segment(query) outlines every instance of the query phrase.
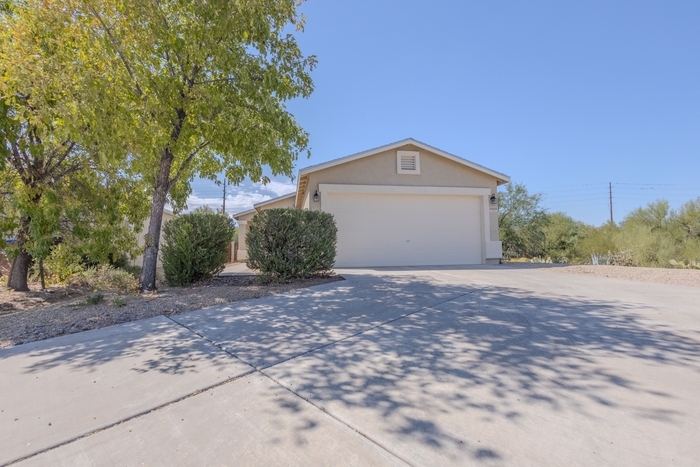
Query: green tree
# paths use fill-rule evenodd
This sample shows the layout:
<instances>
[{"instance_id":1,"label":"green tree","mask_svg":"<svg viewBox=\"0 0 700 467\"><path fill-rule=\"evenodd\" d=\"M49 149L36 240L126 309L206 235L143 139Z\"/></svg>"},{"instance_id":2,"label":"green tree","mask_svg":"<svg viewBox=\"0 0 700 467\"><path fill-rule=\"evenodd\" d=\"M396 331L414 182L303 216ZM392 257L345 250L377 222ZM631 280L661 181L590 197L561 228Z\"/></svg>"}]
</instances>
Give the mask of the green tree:
<instances>
[{"instance_id":1,"label":"green tree","mask_svg":"<svg viewBox=\"0 0 700 467\"><path fill-rule=\"evenodd\" d=\"M499 219L500 237L503 244L503 251L506 258L539 256L543 254L545 238L544 229L548 222L548 217L544 208L540 205L542 197L540 194L530 194L525 185L511 182L506 187L499 195Z\"/></svg>"},{"instance_id":2,"label":"green tree","mask_svg":"<svg viewBox=\"0 0 700 467\"><path fill-rule=\"evenodd\" d=\"M579 233L580 223L576 222L573 218L563 213L557 212L548 215L547 223L543 226L544 240L543 250L545 255L551 258L553 262L569 262L577 256L575 250L579 240Z\"/></svg>"},{"instance_id":3,"label":"green tree","mask_svg":"<svg viewBox=\"0 0 700 467\"><path fill-rule=\"evenodd\" d=\"M700 240L700 197L694 200L691 200L682 205L675 219L679 227L682 231L686 239L691 239Z\"/></svg>"},{"instance_id":4,"label":"green tree","mask_svg":"<svg viewBox=\"0 0 700 467\"><path fill-rule=\"evenodd\" d=\"M667 200L663 199L649 203L646 207L639 207L628 214L624 219L623 224L637 224L645 226L654 231L660 231L667 230L672 223L674 215Z\"/></svg>"},{"instance_id":5,"label":"green tree","mask_svg":"<svg viewBox=\"0 0 700 467\"><path fill-rule=\"evenodd\" d=\"M231 183L239 183L247 177L255 181L269 181L263 174L263 167L268 166L273 174L292 175L294 162L300 153L308 152L308 135L285 108L285 101L299 97L308 97L314 88L309 73L315 65L315 58L303 56L289 27L303 30L304 18L297 14L297 0L192 1L186 0L133 2L124 0L41 0L27 0L27 6L51 25L59 20L75 39L78 60L65 64L83 74L85 60L105 71L102 77L91 74L91 80L82 84L89 90L78 112L91 117L89 129L102 135L99 143L106 153L121 149L126 153L131 167L151 185L152 193L149 223L140 286L145 290L155 289L156 266L163 210L168 201L177 209L182 208L190 191L190 182L196 176L214 179L222 171Z\"/></svg>"},{"instance_id":6,"label":"green tree","mask_svg":"<svg viewBox=\"0 0 700 467\"><path fill-rule=\"evenodd\" d=\"M79 84L61 65L70 55L70 46L59 47L51 33L53 25L42 22L21 4L9 4L0 11L0 127L3 162L0 172L3 188L3 203L0 212L0 236L17 238L7 249L13 260L7 286L15 290L28 290L28 271L34 259L41 261L47 257L53 244L61 242L80 248L95 261L105 260L111 254L135 248L134 233L125 219L138 226L144 219L142 191L137 188L138 182L127 178L120 166L99 155L90 141L83 138L89 133L78 118L66 118L80 101ZM63 42L68 45L70 37L63 37Z\"/></svg>"}]
</instances>

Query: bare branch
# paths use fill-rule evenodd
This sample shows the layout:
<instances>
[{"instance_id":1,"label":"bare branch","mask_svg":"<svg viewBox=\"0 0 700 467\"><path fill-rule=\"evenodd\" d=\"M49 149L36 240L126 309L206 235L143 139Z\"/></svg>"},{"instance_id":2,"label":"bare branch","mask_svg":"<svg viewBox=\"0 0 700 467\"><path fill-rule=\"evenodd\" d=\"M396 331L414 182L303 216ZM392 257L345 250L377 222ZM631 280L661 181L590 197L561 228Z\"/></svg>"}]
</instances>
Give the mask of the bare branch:
<instances>
[{"instance_id":1,"label":"bare branch","mask_svg":"<svg viewBox=\"0 0 700 467\"><path fill-rule=\"evenodd\" d=\"M61 146L65 147L66 143L68 146L52 167L47 163L46 167L46 171L47 175L49 175L60 166L70 153L72 152L77 143L73 142L64 141Z\"/></svg>"}]
</instances>

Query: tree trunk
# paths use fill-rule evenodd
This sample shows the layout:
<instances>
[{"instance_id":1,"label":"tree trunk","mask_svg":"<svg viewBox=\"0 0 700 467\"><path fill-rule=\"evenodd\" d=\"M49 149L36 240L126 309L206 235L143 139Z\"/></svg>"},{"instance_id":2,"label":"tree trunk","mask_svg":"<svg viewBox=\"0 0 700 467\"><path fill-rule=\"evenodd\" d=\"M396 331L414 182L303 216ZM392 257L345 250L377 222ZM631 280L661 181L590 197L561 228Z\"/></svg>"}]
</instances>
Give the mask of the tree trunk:
<instances>
[{"instance_id":1,"label":"tree trunk","mask_svg":"<svg viewBox=\"0 0 700 467\"><path fill-rule=\"evenodd\" d=\"M21 221L21 226L17 235L17 244L19 252L18 256L14 260L9 275L7 287L16 291L29 291L28 284L28 273L33 259L31 255L26 251L25 246L28 240L28 234L30 219L24 217Z\"/></svg>"},{"instance_id":2,"label":"tree trunk","mask_svg":"<svg viewBox=\"0 0 700 467\"><path fill-rule=\"evenodd\" d=\"M141 273L139 286L142 291L154 291L157 289L156 284L156 278L157 262L163 213L165 204L170 186L170 172L173 160L173 154L168 150L164 150L161 157L160 166L156 179L154 190L148 229L145 239L145 246L143 264Z\"/></svg>"}]
</instances>

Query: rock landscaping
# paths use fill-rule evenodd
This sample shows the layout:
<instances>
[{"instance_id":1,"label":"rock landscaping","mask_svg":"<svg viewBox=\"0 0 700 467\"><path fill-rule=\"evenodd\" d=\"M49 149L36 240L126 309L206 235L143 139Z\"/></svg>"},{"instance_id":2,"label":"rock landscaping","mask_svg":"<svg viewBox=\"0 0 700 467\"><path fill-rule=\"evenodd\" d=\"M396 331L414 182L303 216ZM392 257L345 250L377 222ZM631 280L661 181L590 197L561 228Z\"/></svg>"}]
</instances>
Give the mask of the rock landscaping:
<instances>
[{"instance_id":1,"label":"rock landscaping","mask_svg":"<svg viewBox=\"0 0 700 467\"><path fill-rule=\"evenodd\" d=\"M95 291L77 288L54 286L42 292L38 284L31 284L31 292L15 292L5 288L0 288L0 348L41 340L54 337L162 315L168 316L189 311L242 300L253 299L344 279L336 275L312 278L281 284L262 285L256 275L235 275L218 277L189 287L175 288L162 287L158 293L137 295L121 295L114 293L103 292L101 300Z\"/></svg>"}]
</instances>

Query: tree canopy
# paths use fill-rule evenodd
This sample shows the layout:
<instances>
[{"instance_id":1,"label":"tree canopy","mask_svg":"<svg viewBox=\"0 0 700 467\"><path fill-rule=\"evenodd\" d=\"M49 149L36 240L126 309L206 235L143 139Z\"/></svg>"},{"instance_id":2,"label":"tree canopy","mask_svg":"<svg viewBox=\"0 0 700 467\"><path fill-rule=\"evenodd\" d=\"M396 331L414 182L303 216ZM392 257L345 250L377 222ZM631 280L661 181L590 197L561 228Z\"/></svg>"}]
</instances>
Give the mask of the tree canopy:
<instances>
[{"instance_id":1,"label":"tree canopy","mask_svg":"<svg viewBox=\"0 0 700 467\"><path fill-rule=\"evenodd\" d=\"M133 2L122 0L66 1L29 1L28 5L51 22L59 18L75 39L78 61L77 74L84 73L83 61L88 61L105 72L100 78L92 74L80 111L100 137L95 139L106 154L122 150L130 157L130 167L152 186L152 204L141 284L144 289L155 288L155 269L163 208L167 201L177 209L184 206L193 177L215 178L221 171L234 184L247 178L265 182L263 167L268 166L273 174L292 175L294 162L300 153L308 152L308 135L286 109L285 102L296 97L308 97L314 88L309 73L315 65L315 57L303 57L292 31L303 29L304 19L296 13L297 0L265 0L192 2L188 0Z\"/></svg>"}]
</instances>

